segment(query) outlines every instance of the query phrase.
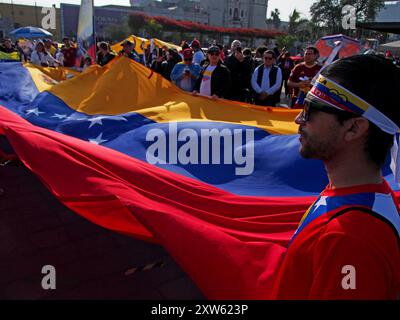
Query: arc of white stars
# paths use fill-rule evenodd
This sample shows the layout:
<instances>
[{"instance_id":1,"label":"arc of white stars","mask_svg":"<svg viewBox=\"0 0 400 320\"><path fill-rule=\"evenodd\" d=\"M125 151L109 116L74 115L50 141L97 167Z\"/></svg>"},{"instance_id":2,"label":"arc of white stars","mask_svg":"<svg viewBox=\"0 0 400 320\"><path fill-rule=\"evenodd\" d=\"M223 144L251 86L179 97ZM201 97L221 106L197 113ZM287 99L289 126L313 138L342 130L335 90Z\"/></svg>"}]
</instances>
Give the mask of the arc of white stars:
<instances>
[{"instance_id":1,"label":"arc of white stars","mask_svg":"<svg viewBox=\"0 0 400 320\"><path fill-rule=\"evenodd\" d=\"M104 142L105 142L109 140L103 139L102 138L103 133L101 133L95 138L89 139L89 143L90 142L94 144L100 145L101 144Z\"/></svg>"}]
</instances>

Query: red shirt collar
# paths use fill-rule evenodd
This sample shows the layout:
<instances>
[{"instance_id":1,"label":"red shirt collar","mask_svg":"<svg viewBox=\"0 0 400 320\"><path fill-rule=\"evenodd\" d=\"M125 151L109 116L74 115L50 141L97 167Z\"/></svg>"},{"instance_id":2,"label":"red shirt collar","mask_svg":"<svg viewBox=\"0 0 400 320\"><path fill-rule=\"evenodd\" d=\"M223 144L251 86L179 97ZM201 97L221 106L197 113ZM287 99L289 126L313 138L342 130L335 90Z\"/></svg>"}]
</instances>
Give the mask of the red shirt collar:
<instances>
[{"instance_id":1,"label":"red shirt collar","mask_svg":"<svg viewBox=\"0 0 400 320\"><path fill-rule=\"evenodd\" d=\"M360 193L383 193L385 194L392 193L392 191L390 187L387 182L385 180L380 184L370 184L354 186L341 188L332 188L328 185L321 193L321 196L339 196Z\"/></svg>"}]
</instances>

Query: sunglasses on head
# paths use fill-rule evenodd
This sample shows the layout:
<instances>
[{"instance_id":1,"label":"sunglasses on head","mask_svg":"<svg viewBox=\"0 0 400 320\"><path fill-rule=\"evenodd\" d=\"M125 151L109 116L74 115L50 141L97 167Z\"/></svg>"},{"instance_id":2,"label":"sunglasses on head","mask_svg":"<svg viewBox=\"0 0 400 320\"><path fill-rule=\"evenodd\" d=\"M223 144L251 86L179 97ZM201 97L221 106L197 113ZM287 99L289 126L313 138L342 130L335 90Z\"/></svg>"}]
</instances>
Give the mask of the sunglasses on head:
<instances>
[{"instance_id":1,"label":"sunglasses on head","mask_svg":"<svg viewBox=\"0 0 400 320\"><path fill-rule=\"evenodd\" d=\"M307 99L306 98L304 107L302 113L301 111L300 119L302 122L306 122L310 120L310 116L314 111L318 111L330 114L342 115L346 118L358 117L358 115L345 111L338 109L327 104L325 104Z\"/></svg>"}]
</instances>

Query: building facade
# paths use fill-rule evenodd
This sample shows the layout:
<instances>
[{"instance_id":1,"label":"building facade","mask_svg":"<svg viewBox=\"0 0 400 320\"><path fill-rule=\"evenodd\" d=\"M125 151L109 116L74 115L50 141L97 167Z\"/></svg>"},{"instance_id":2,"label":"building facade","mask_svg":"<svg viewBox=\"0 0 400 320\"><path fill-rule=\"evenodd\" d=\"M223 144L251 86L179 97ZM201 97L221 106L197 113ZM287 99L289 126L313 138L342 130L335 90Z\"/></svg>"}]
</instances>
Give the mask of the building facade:
<instances>
[{"instance_id":1,"label":"building facade","mask_svg":"<svg viewBox=\"0 0 400 320\"><path fill-rule=\"evenodd\" d=\"M389 22L400 22L400 1L389 1L391 2L386 2L384 7L379 11L375 19L375 22L384 22L382 23Z\"/></svg>"},{"instance_id":2,"label":"building facade","mask_svg":"<svg viewBox=\"0 0 400 320\"><path fill-rule=\"evenodd\" d=\"M114 26L121 25L126 17L135 9L130 7L116 6L110 5L110 6L94 7L94 22L96 34L99 38L104 38L107 30L109 27ZM79 13L80 6L71 4L61 3L60 5L61 27L61 32L62 36L76 37L78 27Z\"/></svg>"},{"instance_id":3,"label":"building facade","mask_svg":"<svg viewBox=\"0 0 400 320\"><path fill-rule=\"evenodd\" d=\"M47 15L47 11L43 11L43 7L39 6L23 5L14 4L10 3L0 3L0 38L8 36L10 31L23 26L28 26L39 27L43 28L42 21L45 17ZM55 8L56 12L56 18L55 29L47 29L45 26L44 28L51 32L55 38L59 38L61 35L61 24L60 9Z\"/></svg>"},{"instance_id":4,"label":"building facade","mask_svg":"<svg viewBox=\"0 0 400 320\"><path fill-rule=\"evenodd\" d=\"M266 19L268 6L268 0L176 0L165 0L161 1L149 0L130 0L131 6L142 9L146 14L153 15L158 15L165 16L179 20L186 20L214 26L236 28L250 28L267 29Z\"/></svg>"}]
</instances>

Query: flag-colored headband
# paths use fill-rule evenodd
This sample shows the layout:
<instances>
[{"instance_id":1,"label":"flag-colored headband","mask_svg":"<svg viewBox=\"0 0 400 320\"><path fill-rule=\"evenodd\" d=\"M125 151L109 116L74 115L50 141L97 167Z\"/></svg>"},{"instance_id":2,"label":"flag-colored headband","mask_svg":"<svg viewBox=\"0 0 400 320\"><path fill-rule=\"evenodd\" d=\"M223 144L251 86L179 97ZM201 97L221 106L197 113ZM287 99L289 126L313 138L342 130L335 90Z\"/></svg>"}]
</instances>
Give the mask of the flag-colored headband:
<instances>
[{"instance_id":1,"label":"flag-colored headband","mask_svg":"<svg viewBox=\"0 0 400 320\"><path fill-rule=\"evenodd\" d=\"M320 74L314 83L312 89L308 92L307 97L312 97L335 108L357 114L367 119L378 127L383 131L394 136L394 143L391 152L391 162L390 166L396 182L400 184L400 136L395 134L400 133L400 128L390 119L373 106L347 89L333 81L325 77Z\"/></svg>"},{"instance_id":2,"label":"flag-colored headband","mask_svg":"<svg viewBox=\"0 0 400 320\"><path fill-rule=\"evenodd\" d=\"M321 75L319 75L308 94L309 95L336 108L360 115L376 125L383 131L393 135L400 132L400 128L390 119L373 106L347 89L333 81Z\"/></svg>"}]
</instances>

